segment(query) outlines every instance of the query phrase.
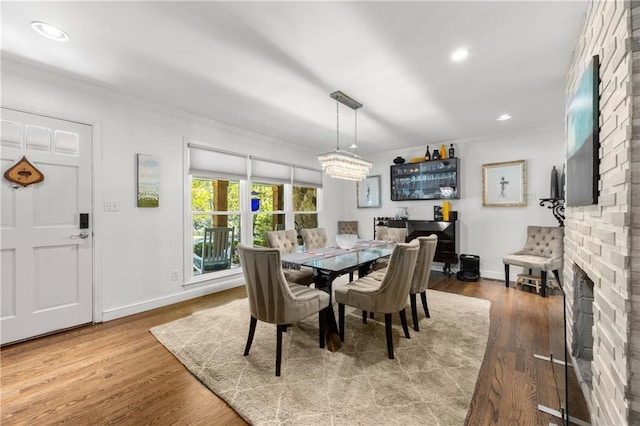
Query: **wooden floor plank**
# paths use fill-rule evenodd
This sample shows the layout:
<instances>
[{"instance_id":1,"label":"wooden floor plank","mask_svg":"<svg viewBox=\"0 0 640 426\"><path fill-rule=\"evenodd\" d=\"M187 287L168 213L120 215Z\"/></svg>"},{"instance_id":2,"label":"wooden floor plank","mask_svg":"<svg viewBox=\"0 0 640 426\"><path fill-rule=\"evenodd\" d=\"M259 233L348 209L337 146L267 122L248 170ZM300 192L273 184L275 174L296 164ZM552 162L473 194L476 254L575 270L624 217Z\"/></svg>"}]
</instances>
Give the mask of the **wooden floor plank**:
<instances>
[{"instance_id":1,"label":"wooden floor plank","mask_svg":"<svg viewBox=\"0 0 640 426\"><path fill-rule=\"evenodd\" d=\"M189 315L199 310L213 307L247 296L243 288L238 288L105 323L91 325L5 347L0 350L1 416L2 425L63 423L70 424L177 424L236 425L247 424L234 411L205 387L150 334L149 328ZM433 289L491 300L491 323L487 347L468 417L468 425L515 424L546 424L559 421L537 410L537 403L559 405L555 383L557 379L548 362L532 358L533 354L552 350L561 351L562 334L555 328L562 319L557 299L541 298L534 293L506 287L499 281L461 282L434 272L429 286ZM571 416L588 419L587 408L576 380L573 376L570 382Z\"/></svg>"}]
</instances>

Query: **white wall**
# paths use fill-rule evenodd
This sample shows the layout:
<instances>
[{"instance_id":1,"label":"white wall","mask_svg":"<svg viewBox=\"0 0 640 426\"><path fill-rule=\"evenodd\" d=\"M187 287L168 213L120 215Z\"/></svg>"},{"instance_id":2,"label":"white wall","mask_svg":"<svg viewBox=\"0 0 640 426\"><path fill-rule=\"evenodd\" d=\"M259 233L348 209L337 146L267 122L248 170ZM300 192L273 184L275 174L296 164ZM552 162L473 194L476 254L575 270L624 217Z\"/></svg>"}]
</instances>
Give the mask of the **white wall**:
<instances>
[{"instance_id":1,"label":"white wall","mask_svg":"<svg viewBox=\"0 0 640 426\"><path fill-rule=\"evenodd\" d=\"M94 207L96 306L96 319L111 319L242 284L241 274L187 289L183 288L183 280L172 281L171 270L178 269L184 276L183 138L199 141L227 150L286 161L319 168L315 154L298 150L290 144L220 125L216 123L126 98L103 90L15 64L10 65L4 62L2 73L2 106L17 108L65 119L83 122L94 126ZM158 155L161 169L159 208L136 208L136 176L135 153ZM324 195L325 207L320 216L320 224L332 229L343 207L327 201L342 198L343 187L328 179ZM103 212L104 199L119 202L119 212Z\"/></svg>"},{"instance_id":2,"label":"white wall","mask_svg":"<svg viewBox=\"0 0 640 426\"><path fill-rule=\"evenodd\" d=\"M129 100L101 89L5 61L2 71L2 105L87 123L94 125L94 168L95 277L97 302L96 319L106 320L142 311L240 284L243 280L237 276L185 290L182 281L171 281L171 269L184 269L183 187L182 138L205 142L224 149L266 157L277 153L279 159L317 168L316 152L301 151L289 144L246 132L135 100ZM461 158L461 199L452 201L452 208L460 213L460 253L481 255L482 276L503 279L502 256L523 246L528 224L557 226L549 210L538 206L538 198L548 195L550 170L553 165L560 166L564 157L564 131L557 129L499 139L487 138L470 141L454 142L457 156ZM331 239L335 234L338 220L359 220L361 237L373 238L372 217L377 216L393 216L397 207L408 206L413 219L432 219L435 201L391 202L389 195L389 164L398 155L408 158L423 155L424 147L383 153L368 158L375 162L372 174L381 174L382 207L378 209L356 209L356 183L325 178L319 226L325 226ZM529 204L526 208L483 208L481 201L481 165L486 163L527 159ZM156 209L135 208L135 153L153 154L159 157L161 165L160 207ZM102 212L103 200L119 201L119 212Z\"/></svg>"},{"instance_id":3,"label":"white wall","mask_svg":"<svg viewBox=\"0 0 640 426\"><path fill-rule=\"evenodd\" d=\"M460 159L460 199L451 201L452 210L459 211L459 254L474 254L481 256L481 276L489 278L504 279L503 256L524 246L527 225L559 226L550 210L539 206L539 198L549 197L551 168L555 165L561 173L564 156L564 129L558 128L499 138L479 138L472 140L446 142L446 148L453 142L457 155ZM367 158L375 163L371 175L381 174L382 207L378 209L357 209L355 198L356 184L352 184L345 195L345 219L359 220L360 235L366 238L373 238L373 217L394 215L398 207L409 207L410 219L433 220L433 205L440 205L441 201L408 201L396 202L390 201L390 167L394 158L399 155L407 160L424 155L425 145L411 149L392 151ZM481 169L483 164L519 160L526 160L528 203L526 207L503 208L482 206L482 192ZM512 267L511 272L513 281L520 268Z\"/></svg>"}]
</instances>

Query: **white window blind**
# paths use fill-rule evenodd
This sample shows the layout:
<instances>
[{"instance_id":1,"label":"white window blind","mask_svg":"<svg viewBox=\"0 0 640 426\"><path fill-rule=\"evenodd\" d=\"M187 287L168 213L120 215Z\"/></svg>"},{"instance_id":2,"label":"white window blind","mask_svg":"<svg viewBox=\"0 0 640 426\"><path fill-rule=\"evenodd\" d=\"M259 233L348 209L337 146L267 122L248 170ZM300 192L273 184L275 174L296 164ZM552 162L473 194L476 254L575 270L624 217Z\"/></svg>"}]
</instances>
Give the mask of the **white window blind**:
<instances>
[{"instance_id":1,"label":"white window blind","mask_svg":"<svg viewBox=\"0 0 640 426\"><path fill-rule=\"evenodd\" d=\"M285 183L287 184L291 183L291 164L276 162L275 161L251 157L251 180L254 181Z\"/></svg>"},{"instance_id":2,"label":"white window blind","mask_svg":"<svg viewBox=\"0 0 640 426\"><path fill-rule=\"evenodd\" d=\"M189 174L204 177L217 177L235 179L247 179L247 155L237 154L220 151L189 143Z\"/></svg>"},{"instance_id":3,"label":"white window blind","mask_svg":"<svg viewBox=\"0 0 640 426\"><path fill-rule=\"evenodd\" d=\"M322 171L317 169L312 169L293 165L293 184L297 186L310 187L314 187L318 188L322 187Z\"/></svg>"}]
</instances>

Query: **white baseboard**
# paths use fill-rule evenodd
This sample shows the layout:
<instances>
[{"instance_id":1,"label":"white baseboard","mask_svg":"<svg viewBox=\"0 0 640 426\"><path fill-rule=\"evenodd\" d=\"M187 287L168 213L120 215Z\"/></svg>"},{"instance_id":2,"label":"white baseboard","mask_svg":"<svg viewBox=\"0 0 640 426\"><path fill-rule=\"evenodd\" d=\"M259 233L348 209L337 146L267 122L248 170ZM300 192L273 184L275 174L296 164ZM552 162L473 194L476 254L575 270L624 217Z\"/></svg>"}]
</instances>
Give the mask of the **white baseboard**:
<instances>
[{"instance_id":1,"label":"white baseboard","mask_svg":"<svg viewBox=\"0 0 640 426\"><path fill-rule=\"evenodd\" d=\"M218 281L208 284L204 284L193 288L187 289L182 292L161 297L125 306L110 309L103 312L102 319L104 322L143 312L153 309L173 304L198 297L214 293L244 285L244 278L241 274L230 277L223 281Z\"/></svg>"}]
</instances>

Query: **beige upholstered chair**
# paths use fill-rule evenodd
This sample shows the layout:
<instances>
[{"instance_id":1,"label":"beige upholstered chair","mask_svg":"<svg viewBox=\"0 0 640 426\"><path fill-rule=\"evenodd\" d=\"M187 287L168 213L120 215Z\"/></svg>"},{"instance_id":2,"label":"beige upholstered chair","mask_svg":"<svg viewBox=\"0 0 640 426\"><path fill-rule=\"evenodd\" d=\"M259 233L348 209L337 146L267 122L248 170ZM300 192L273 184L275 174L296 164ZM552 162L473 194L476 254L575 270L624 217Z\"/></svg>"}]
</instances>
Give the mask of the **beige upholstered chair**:
<instances>
[{"instance_id":1,"label":"beige upholstered chair","mask_svg":"<svg viewBox=\"0 0 640 426\"><path fill-rule=\"evenodd\" d=\"M417 237L420 247L410 289L410 298L412 313L412 319L415 331L419 331L417 308L416 295L420 294L423 307L426 317L430 318L427 302L426 291L429 281L438 239L436 234L425 237Z\"/></svg>"},{"instance_id":2,"label":"beige upholstered chair","mask_svg":"<svg viewBox=\"0 0 640 426\"><path fill-rule=\"evenodd\" d=\"M354 234L358 235L358 221L338 221L338 234Z\"/></svg>"},{"instance_id":3,"label":"beige upholstered chair","mask_svg":"<svg viewBox=\"0 0 640 426\"><path fill-rule=\"evenodd\" d=\"M373 278L366 276L341 287L335 288L335 298L339 308L339 324L340 338L344 342L345 312L345 304L363 310L363 322L366 322L366 312L377 312L385 314L385 323L388 357L393 360L393 344L391 323L392 313L399 312L405 337L410 339L405 312L407 298L409 291L419 249L418 240L407 244L401 243L395 246L390 258L389 265L382 280L378 281Z\"/></svg>"},{"instance_id":4,"label":"beige upholstered chair","mask_svg":"<svg viewBox=\"0 0 640 426\"><path fill-rule=\"evenodd\" d=\"M324 228L314 228L306 229L302 228L300 231L304 244L305 248L308 250L318 248L324 248L328 247L328 239L326 231Z\"/></svg>"},{"instance_id":5,"label":"beige upholstered chair","mask_svg":"<svg viewBox=\"0 0 640 426\"><path fill-rule=\"evenodd\" d=\"M559 271L562 263L564 228L555 227L527 226L527 240L523 249L510 254L503 258L503 262L505 266L505 286L509 288L509 265L514 265L529 269L529 275L534 270L540 270L541 278L541 296L545 297L546 293L547 271L553 271L557 281L560 282Z\"/></svg>"},{"instance_id":6,"label":"beige upholstered chair","mask_svg":"<svg viewBox=\"0 0 640 426\"><path fill-rule=\"evenodd\" d=\"M416 300L417 300L416 294L420 294L423 308L425 312L425 317L430 318L427 301L426 292L428 285L432 266L437 244L437 235L434 234L426 237L418 237L419 247L419 251L409 293L411 305L414 330L419 332L419 326ZM372 272L369 276L377 281L381 281L386 273L387 268L383 268Z\"/></svg>"},{"instance_id":7,"label":"beige upholstered chair","mask_svg":"<svg viewBox=\"0 0 640 426\"><path fill-rule=\"evenodd\" d=\"M282 334L288 326L304 319L315 313L319 313L319 347L324 348L325 330L324 332L326 309L330 302L329 296L326 292L301 285L287 282L284 276L281 265L281 255L279 249L263 248L255 248L240 244L238 248L238 253L245 280L251 316L249 333L244 353L246 357L249 353L256 328L257 320L277 325L276 360L276 368L275 375L280 377L282 344Z\"/></svg>"},{"instance_id":8,"label":"beige upholstered chair","mask_svg":"<svg viewBox=\"0 0 640 426\"><path fill-rule=\"evenodd\" d=\"M376 240L387 241L397 243L405 243L407 235L406 228L393 228L385 226L378 226L376 232ZM387 267L389 260L388 258L382 258L377 260L373 266L374 271L375 270Z\"/></svg>"},{"instance_id":9,"label":"beige upholstered chair","mask_svg":"<svg viewBox=\"0 0 640 426\"><path fill-rule=\"evenodd\" d=\"M384 226L377 226L376 238L377 240L388 241L398 243L403 243L406 241L407 233L406 228L395 228Z\"/></svg>"},{"instance_id":10,"label":"beige upholstered chair","mask_svg":"<svg viewBox=\"0 0 640 426\"><path fill-rule=\"evenodd\" d=\"M279 230L277 231L267 231L266 234L267 245L271 248L277 248L283 255L293 253L297 250L297 236L295 230ZM313 284L313 269L308 267L301 266L299 269L284 269L284 274L287 281L299 284L306 285Z\"/></svg>"}]
</instances>

